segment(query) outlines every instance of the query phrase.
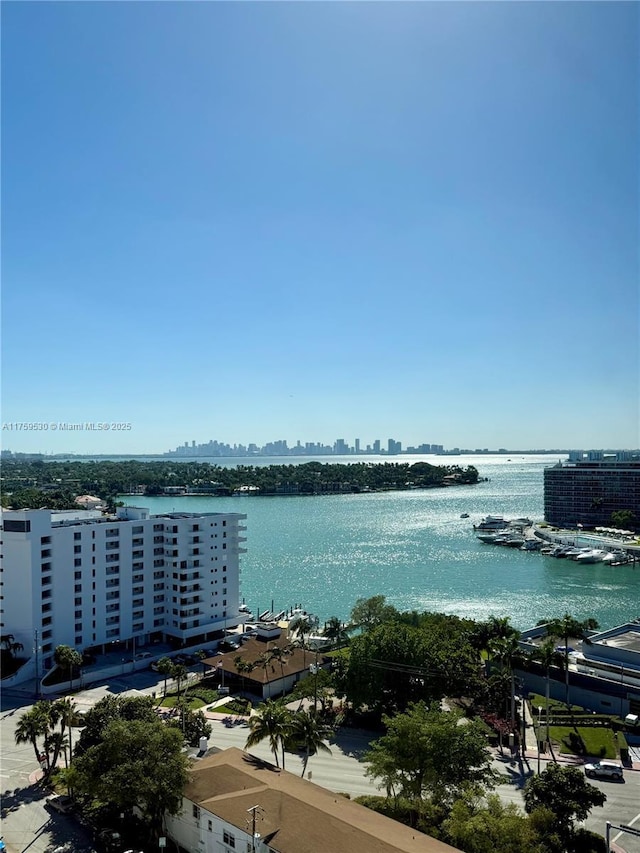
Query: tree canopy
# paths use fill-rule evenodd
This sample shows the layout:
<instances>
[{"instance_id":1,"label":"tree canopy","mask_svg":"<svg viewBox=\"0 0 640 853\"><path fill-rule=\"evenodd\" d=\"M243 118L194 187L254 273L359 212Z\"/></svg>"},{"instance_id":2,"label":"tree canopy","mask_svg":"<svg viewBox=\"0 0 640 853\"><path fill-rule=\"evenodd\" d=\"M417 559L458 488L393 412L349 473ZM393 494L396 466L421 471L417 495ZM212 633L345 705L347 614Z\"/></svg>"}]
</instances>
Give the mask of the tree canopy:
<instances>
[{"instance_id":1,"label":"tree canopy","mask_svg":"<svg viewBox=\"0 0 640 853\"><path fill-rule=\"evenodd\" d=\"M554 815L554 829L558 836L568 845L574 833L576 821L585 821L594 806L602 806L606 802L607 796L594 786L587 782L582 771L577 768L551 763L543 772L530 778L524 789L525 809L529 814L542 807Z\"/></svg>"},{"instance_id":2,"label":"tree canopy","mask_svg":"<svg viewBox=\"0 0 640 853\"><path fill-rule=\"evenodd\" d=\"M154 831L159 831L164 812L177 813L181 807L183 790L188 780L189 759L182 751L183 741L181 732L156 718L152 721L113 719L106 726L98 742L93 744L77 757L68 775L68 780L75 791L100 803L112 803L127 813L137 807Z\"/></svg>"},{"instance_id":3,"label":"tree canopy","mask_svg":"<svg viewBox=\"0 0 640 853\"><path fill-rule=\"evenodd\" d=\"M466 624L455 617L438 614L423 614L417 617L417 626L391 622L383 623L351 640L345 686L347 698L355 707L365 706L378 715L398 710L403 711L410 702L438 700L446 695L468 696L473 694L479 680L477 651L471 645Z\"/></svg>"},{"instance_id":4,"label":"tree canopy","mask_svg":"<svg viewBox=\"0 0 640 853\"><path fill-rule=\"evenodd\" d=\"M495 781L483 725L478 721L463 721L457 712L443 711L436 705L428 706L423 702L410 705L406 713L384 718L387 733L373 743L365 758L366 773L386 789L388 795L415 800L427 797L437 804L450 804L465 791L479 785L491 787Z\"/></svg>"}]
</instances>

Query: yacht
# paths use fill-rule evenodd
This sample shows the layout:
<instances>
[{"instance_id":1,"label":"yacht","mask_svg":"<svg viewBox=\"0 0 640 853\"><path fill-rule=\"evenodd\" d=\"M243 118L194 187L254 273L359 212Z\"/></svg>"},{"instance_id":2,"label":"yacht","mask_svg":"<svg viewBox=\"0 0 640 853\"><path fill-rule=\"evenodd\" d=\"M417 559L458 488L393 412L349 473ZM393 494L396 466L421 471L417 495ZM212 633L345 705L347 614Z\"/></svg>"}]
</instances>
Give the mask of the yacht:
<instances>
[{"instance_id":1,"label":"yacht","mask_svg":"<svg viewBox=\"0 0 640 853\"><path fill-rule=\"evenodd\" d=\"M497 540L503 536L498 532L482 532L477 534L477 539L485 543L490 544L497 544Z\"/></svg>"},{"instance_id":2,"label":"yacht","mask_svg":"<svg viewBox=\"0 0 640 853\"><path fill-rule=\"evenodd\" d=\"M626 552L621 550L615 550L608 553L603 557L602 562L609 565L614 564L620 564L625 562L628 560L628 556Z\"/></svg>"},{"instance_id":3,"label":"yacht","mask_svg":"<svg viewBox=\"0 0 640 853\"><path fill-rule=\"evenodd\" d=\"M495 516L489 515L484 518L481 521L478 525L474 525L474 530L503 530L509 526L509 521L505 520L503 516Z\"/></svg>"},{"instance_id":4,"label":"yacht","mask_svg":"<svg viewBox=\"0 0 640 853\"><path fill-rule=\"evenodd\" d=\"M582 564L591 564L601 562L608 552L601 549L592 549L576 556L575 561Z\"/></svg>"}]
</instances>

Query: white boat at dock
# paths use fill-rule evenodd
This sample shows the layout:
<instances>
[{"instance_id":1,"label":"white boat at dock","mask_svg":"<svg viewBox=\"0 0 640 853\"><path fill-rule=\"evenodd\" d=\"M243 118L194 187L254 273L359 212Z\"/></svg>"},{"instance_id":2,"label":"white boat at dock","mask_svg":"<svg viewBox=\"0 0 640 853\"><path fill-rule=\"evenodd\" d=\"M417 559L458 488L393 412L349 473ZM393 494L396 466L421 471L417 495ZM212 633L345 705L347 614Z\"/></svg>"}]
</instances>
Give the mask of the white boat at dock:
<instances>
[{"instance_id":1,"label":"white boat at dock","mask_svg":"<svg viewBox=\"0 0 640 853\"><path fill-rule=\"evenodd\" d=\"M576 556L575 561L582 564L594 564L600 562L602 562L607 553L607 552L601 549L592 549Z\"/></svg>"}]
</instances>

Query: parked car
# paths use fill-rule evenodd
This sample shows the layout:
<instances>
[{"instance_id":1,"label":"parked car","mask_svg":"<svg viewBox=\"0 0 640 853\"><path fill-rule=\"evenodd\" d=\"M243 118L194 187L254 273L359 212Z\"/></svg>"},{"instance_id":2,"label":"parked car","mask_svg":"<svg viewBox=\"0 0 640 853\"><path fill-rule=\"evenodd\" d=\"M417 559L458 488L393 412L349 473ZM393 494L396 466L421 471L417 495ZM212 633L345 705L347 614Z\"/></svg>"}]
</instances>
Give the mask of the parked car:
<instances>
[{"instance_id":1,"label":"parked car","mask_svg":"<svg viewBox=\"0 0 640 853\"><path fill-rule=\"evenodd\" d=\"M70 813L73 808L73 802L70 797L63 795L52 795L46 798L46 806L60 813L65 814Z\"/></svg>"},{"instance_id":2,"label":"parked car","mask_svg":"<svg viewBox=\"0 0 640 853\"><path fill-rule=\"evenodd\" d=\"M611 778L619 780L623 779L623 768L621 764L617 762L609 761L605 760L593 763L588 763L584 765L585 774L590 778L594 778L598 777L605 778Z\"/></svg>"},{"instance_id":3,"label":"parked car","mask_svg":"<svg viewBox=\"0 0 640 853\"><path fill-rule=\"evenodd\" d=\"M149 658L151 657L151 653L146 651L144 651L137 654L136 655L136 660L140 660Z\"/></svg>"}]
</instances>

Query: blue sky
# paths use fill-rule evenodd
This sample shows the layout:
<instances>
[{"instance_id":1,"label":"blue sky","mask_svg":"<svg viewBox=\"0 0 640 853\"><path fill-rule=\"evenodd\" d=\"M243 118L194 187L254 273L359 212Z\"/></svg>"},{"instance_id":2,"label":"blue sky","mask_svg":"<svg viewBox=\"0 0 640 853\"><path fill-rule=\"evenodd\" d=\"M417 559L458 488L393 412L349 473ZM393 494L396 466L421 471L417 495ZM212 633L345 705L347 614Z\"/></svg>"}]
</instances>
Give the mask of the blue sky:
<instances>
[{"instance_id":1,"label":"blue sky","mask_svg":"<svg viewBox=\"0 0 640 853\"><path fill-rule=\"evenodd\" d=\"M3 422L129 422L127 433L3 432L3 447L15 450L157 453L187 440L245 442L395 439L467 447L637 447L639 443L638 169L639 9L635 3L3 3L2 48Z\"/></svg>"}]
</instances>

